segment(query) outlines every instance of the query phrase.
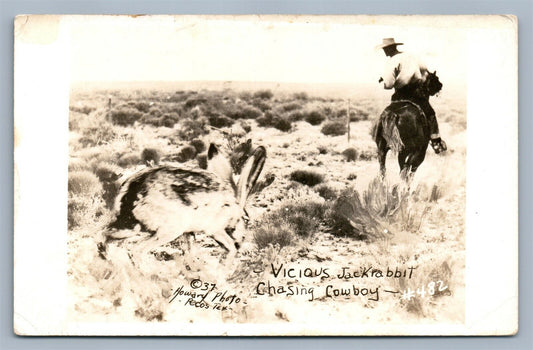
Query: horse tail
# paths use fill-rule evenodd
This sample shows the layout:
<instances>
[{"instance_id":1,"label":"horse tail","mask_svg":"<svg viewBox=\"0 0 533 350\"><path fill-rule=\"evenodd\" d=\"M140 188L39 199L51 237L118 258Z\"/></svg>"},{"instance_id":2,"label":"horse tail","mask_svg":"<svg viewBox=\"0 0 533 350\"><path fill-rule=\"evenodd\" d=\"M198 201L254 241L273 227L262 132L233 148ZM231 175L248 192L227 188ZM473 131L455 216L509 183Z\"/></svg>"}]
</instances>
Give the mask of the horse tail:
<instances>
[{"instance_id":1,"label":"horse tail","mask_svg":"<svg viewBox=\"0 0 533 350\"><path fill-rule=\"evenodd\" d=\"M387 142L388 147L394 152L399 153L405 146L401 138L399 130L397 125L399 116L395 112L388 108L384 110L384 111L380 117L377 128L376 133L380 133L380 136L384 138Z\"/></svg>"},{"instance_id":2,"label":"horse tail","mask_svg":"<svg viewBox=\"0 0 533 350\"><path fill-rule=\"evenodd\" d=\"M381 122L381 118L378 118L373 124L371 128L371 132L370 133L372 137L372 140L376 142L380 139L382 138L383 130L382 124Z\"/></svg>"},{"instance_id":3,"label":"horse tail","mask_svg":"<svg viewBox=\"0 0 533 350\"><path fill-rule=\"evenodd\" d=\"M391 127L390 131L389 140L389 146L393 151L397 153L401 151L405 146L400 136L399 130L396 124L395 124Z\"/></svg>"}]
</instances>

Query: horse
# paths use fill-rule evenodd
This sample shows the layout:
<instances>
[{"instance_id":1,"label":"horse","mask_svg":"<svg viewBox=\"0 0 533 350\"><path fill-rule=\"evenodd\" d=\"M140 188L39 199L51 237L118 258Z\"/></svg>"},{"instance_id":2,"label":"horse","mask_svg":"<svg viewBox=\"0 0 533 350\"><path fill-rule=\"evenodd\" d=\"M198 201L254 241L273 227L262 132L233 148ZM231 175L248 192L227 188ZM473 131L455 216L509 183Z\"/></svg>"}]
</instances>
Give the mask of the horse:
<instances>
[{"instance_id":1,"label":"horse","mask_svg":"<svg viewBox=\"0 0 533 350\"><path fill-rule=\"evenodd\" d=\"M386 172L385 163L387 152L391 150L398 155L398 161L401 175L404 180L409 180L420 165L424 160L430 137L429 124L422 109L415 102L408 100L391 101L391 103L381 114L379 118L372 128L372 136L377 145L381 176L384 177ZM442 89L442 84L437 76L436 71L432 73L428 72L428 76L424 82L420 84L417 93L420 97L427 98L436 94Z\"/></svg>"}]
</instances>

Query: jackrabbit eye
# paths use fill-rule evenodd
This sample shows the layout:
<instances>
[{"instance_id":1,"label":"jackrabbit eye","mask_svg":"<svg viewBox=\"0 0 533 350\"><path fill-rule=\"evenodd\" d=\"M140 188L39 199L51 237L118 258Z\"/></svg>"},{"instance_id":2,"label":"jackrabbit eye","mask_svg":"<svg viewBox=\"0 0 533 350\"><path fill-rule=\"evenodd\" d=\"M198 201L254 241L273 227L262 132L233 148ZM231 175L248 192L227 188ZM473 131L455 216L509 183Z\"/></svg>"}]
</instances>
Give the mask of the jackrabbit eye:
<instances>
[{"instance_id":1,"label":"jackrabbit eye","mask_svg":"<svg viewBox=\"0 0 533 350\"><path fill-rule=\"evenodd\" d=\"M242 219L245 226L248 226L250 222L250 217L249 219L248 214L247 216L246 214L242 216Z\"/></svg>"},{"instance_id":2,"label":"jackrabbit eye","mask_svg":"<svg viewBox=\"0 0 533 350\"><path fill-rule=\"evenodd\" d=\"M243 207L243 216L242 214L241 218L243 222L245 227L249 227L248 226L250 222L250 219L247 211Z\"/></svg>"}]
</instances>

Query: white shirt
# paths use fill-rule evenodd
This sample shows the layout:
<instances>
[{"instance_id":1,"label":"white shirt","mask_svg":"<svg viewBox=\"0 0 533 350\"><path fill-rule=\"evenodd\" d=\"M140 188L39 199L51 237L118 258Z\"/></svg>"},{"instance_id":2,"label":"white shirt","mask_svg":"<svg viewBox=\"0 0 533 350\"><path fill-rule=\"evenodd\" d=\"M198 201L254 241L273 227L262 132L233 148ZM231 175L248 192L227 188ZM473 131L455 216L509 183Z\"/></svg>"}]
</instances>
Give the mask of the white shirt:
<instances>
[{"instance_id":1,"label":"white shirt","mask_svg":"<svg viewBox=\"0 0 533 350\"><path fill-rule=\"evenodd\" d=\"M401 52L391 57L387 60L384 73L382 77L384 81L384 85L385 89L400 88L413 81L425 81L428 72L425 64L416 57L410 54Z\"/></svg>"}]
</instances>

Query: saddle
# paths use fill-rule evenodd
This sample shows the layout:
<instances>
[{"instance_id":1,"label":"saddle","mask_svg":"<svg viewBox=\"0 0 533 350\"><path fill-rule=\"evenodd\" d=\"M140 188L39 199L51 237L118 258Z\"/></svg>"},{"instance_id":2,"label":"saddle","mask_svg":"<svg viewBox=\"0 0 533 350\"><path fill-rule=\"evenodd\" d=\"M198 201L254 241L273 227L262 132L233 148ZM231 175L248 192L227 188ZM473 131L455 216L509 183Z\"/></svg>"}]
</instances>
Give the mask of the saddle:
<instances>
[{"instance_id":1,"label":"saddle","mask_svg":"<svg viewBox=\"0 0 533 350\"><path fill-rule=\"evenodd\" d=\"M420 106L420 105L415 102L411 100L403 99L399 100L394 100L387 106L385 110L395 115L397 119L399 114L401 114L403 109L411 107L415 107L418 111L423 117L423 122L428 125L428 120L423 110Z\"/></svg>"}]
</instances>

